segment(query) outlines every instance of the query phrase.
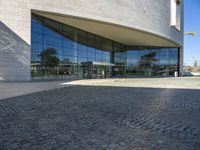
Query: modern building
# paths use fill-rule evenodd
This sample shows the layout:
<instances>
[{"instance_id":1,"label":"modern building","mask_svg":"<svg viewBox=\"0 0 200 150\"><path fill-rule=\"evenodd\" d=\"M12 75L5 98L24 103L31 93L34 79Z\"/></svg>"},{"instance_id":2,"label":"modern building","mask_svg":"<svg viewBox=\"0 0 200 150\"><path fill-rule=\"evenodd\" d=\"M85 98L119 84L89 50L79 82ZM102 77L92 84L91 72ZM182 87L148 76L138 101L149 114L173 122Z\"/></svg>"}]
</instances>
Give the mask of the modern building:
<instances>
[{"instance_id":1,"label":"modern building","mask_svg":"<svg viewBox=\"0 0 200 150\"><path fill-rule=\"evenodd\" d=\"M176 71L181 75L183 71L183 0L100 0L96 1L92 0L59 0L55 1L47 0L0 0L0 80L7 81L23 81L39 79L99 78L120 77L138 77L173 76Z\"/></svg>"}]
</instances>

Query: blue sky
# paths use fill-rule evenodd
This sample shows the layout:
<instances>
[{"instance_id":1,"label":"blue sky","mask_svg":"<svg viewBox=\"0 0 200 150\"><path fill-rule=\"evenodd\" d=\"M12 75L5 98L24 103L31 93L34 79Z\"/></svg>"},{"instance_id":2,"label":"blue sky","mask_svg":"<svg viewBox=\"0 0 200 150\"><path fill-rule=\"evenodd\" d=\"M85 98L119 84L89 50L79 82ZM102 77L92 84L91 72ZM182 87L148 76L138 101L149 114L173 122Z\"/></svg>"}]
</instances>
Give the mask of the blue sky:
<instances>
[{"instance_id":1,"label":"blue sky","mask_svg":"<svg viewBox=\"0 0 200 150\"><path fill-rule=\"evenodd\" d=\"M184 50L184 63L187 65L191 65L195 62L193 61L196 60L198 61L198 64L200 64L200 0L185 0L185 15L184 22L185 26L184 28L185 32L188 32L193 31L197 32L197 35L193 37L194 36L187 36L187 34L184 38L185 45Z\"/></svg>"}]
</instances>

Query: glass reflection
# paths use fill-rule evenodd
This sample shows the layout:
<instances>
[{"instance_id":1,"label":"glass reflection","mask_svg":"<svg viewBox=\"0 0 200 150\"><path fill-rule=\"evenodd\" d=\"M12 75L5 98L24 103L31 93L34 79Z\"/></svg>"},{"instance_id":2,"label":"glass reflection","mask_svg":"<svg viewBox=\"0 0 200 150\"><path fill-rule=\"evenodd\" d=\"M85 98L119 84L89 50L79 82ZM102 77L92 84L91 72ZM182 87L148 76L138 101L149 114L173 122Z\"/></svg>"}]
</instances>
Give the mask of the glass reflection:
<instances>
[{"instance_id":1,"label":"glass reflection","mask_svg":"<svg viewBox=\"0 0 200 150\"><path fill-rule=\"evenodd\" d=\"M98 78L124 76L170 76L174 75L174 72L178 70L178 48L163 48L141 47L133 47L129 46L86 32L61 23L33 14L32 15L31 26L32 24L31 33L31 46L32 50L31 61L31 71L33 79L41 79L51 78L55 79L78 78L83 78L85 77Z\"/></svg>"}]
</instances>

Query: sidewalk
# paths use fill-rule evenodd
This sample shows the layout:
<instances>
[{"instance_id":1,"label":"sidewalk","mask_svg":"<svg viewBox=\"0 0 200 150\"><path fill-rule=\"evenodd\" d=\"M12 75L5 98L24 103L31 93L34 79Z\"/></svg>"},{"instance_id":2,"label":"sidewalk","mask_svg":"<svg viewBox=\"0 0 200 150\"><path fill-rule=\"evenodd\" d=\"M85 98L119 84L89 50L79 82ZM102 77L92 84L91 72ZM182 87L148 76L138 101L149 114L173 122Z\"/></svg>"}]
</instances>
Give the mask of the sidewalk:
<instances>
[{"instance_id":1,"label":"sidewalk","mask_svg":"<svg viewBox=\"0 0 200 150\"><path fill-rule=\"evenodd\" d=\"M85 86L103 86L124 87L130 87L151 88L163 88L184 89L196 89L200 90L200 77L180 77L178 78L129 78L119 79L115 78L107 79L94 79L80 80L76 80L70 81L72 80L53 81L49 81L19 82L0 82L0 99L3 99L33 93L43 91L47 91L53 89L76 85Z\"/></svg>"},{"instance_id":2,"label":"sidewalk","mask_svg":"<svg viewBox=\"0 0 200 150\"><path fill-rule=\"evenodd\" d=\"M70 85L65 85L61 83L68 82L70 81L41 81L35 82L35 81L33 82L0 82L0 100L2 99L9 98L17 96L25 95L27 94L34 93L42 91L47 91L53 89L65 87Z\"/></svg>"}]
</instances>

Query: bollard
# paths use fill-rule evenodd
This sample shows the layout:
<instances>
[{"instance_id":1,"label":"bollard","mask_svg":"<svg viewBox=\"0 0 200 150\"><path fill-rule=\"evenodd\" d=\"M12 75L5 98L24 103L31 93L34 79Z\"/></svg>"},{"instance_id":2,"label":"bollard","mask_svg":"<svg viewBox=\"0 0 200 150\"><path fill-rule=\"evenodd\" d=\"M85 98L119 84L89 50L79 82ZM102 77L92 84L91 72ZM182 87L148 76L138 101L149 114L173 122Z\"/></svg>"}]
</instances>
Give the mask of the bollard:
<instances>
[{"instance_id":1,"label":"bollard","mask_svg":"<svg viewBox=\"0 0 200 150\"><path fill-rule=\"evenodd\" d=\"M175 77L178 77L178 71L175 71L174 74Z\"/></svg>"}]
</instances>

